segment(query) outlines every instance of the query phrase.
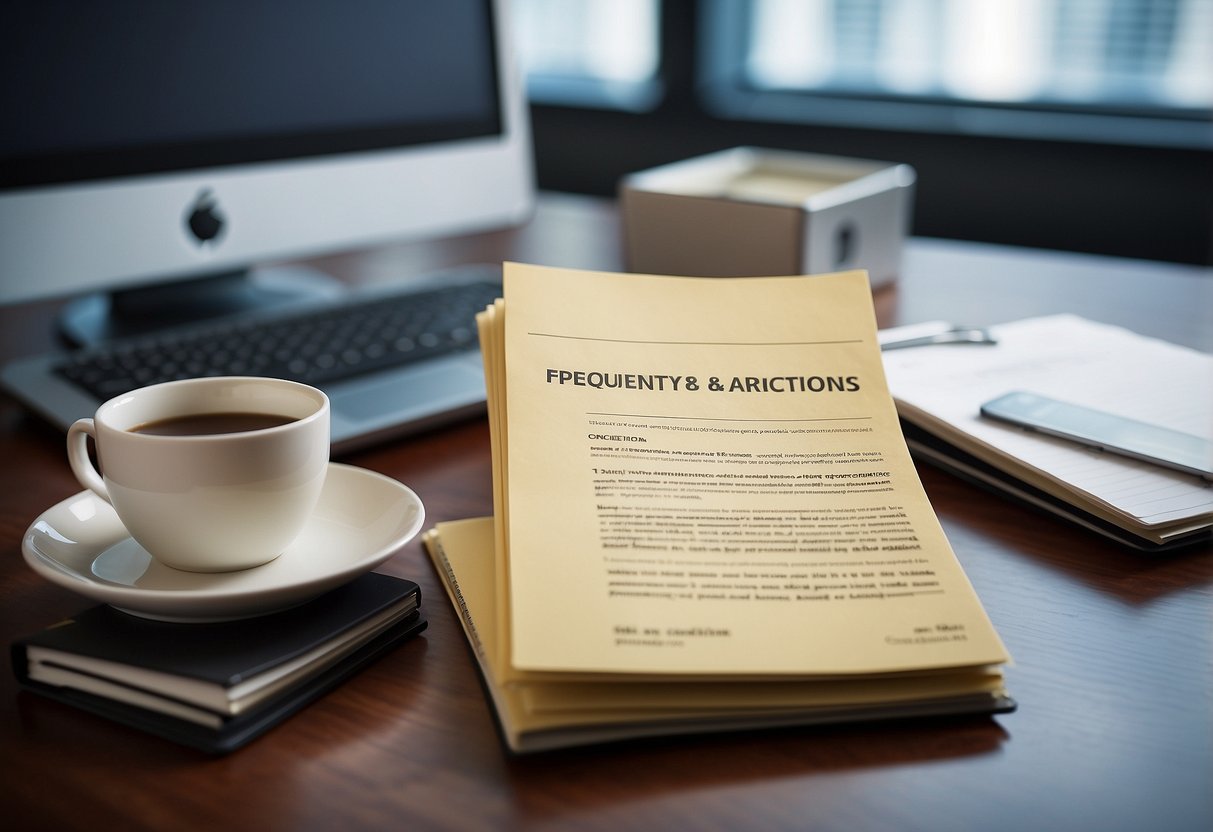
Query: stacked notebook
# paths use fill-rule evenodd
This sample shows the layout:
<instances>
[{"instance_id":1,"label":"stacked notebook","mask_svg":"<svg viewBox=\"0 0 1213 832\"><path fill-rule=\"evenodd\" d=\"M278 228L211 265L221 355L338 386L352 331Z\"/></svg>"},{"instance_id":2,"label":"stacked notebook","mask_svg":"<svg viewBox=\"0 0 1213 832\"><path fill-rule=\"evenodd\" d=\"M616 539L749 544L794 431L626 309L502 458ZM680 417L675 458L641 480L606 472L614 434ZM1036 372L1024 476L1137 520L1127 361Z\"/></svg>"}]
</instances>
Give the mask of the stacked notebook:
<instances>
[{"instance_id":1,"label":"stacked notebook","mask_svg":"<svg viewBox=\"0 0 1213 832\"><path fill-rule=\"evenodd\" d=\"M242 746L310 703L402 641L424 630L427 622L420 610L420 588L413 582L377 573L370 573L299 607L257 618L206 624L171 623L136 617L103 604L12 644L13 667L22 687L100 715L209 752L224 753Z\"/></svg>"},{"instance_id":2,"label":"stacked notebook","mask_svg":"<svg viewBox=\"0 0 1213 832\"><path fill-rule=\"evenodd\" d=\"M518 753L647 736L949 714L987 714L1012 710L1001 670L1008 656L938 523L910 460L884 380L867 277L859 272L804 278L697 279L592 273L505 264L504 297L478 319L486 372L494 474L494 516L439 524L423 538L478 661L507 747Z\"/></svg>"}]
</instances>

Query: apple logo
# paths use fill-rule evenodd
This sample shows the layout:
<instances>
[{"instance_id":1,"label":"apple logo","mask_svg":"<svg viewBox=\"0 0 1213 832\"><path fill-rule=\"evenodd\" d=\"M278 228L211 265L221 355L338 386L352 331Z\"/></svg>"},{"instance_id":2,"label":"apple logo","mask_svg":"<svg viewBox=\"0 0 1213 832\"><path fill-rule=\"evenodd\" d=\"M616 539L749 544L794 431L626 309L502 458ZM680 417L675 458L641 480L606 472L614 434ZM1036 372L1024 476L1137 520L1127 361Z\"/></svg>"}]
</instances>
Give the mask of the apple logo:
<instances>
[{"instance_id":1,"label":"apple logo","mask_svg":"<svg viewBox=\"0 0 1213 832\"><path fill-rule=\"evenodd\" d=\"M205 245L215 240L223 233L225 221L223 216L218 209L216 201L211 189L203 189L199 194L193 204L187 210L186 225L199 245Z\"/></svg>"}]
</instances>

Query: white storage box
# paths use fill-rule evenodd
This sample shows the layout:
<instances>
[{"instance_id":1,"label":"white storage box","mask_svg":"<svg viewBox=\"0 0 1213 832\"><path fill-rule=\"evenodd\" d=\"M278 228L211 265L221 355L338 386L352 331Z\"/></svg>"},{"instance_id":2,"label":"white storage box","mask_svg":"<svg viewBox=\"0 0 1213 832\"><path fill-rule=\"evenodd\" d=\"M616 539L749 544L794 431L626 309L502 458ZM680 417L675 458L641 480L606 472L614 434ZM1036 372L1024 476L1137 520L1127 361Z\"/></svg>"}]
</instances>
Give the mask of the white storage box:
<instances>
[{"instance_id":1,"label":"white storage box","mask_svg":"<svg viewBox=\"0 0 1213 832\"><path fill-rule=\"evenodd\" d=\"M902 247L910 225L915 173L909 165L754 148L737 148L628 175L619 185L628 270L641 273L704 276L745 276L811 274L861 268L868 271L873 288L891 283L899 271Z\"/></svg>"}]
</instances>

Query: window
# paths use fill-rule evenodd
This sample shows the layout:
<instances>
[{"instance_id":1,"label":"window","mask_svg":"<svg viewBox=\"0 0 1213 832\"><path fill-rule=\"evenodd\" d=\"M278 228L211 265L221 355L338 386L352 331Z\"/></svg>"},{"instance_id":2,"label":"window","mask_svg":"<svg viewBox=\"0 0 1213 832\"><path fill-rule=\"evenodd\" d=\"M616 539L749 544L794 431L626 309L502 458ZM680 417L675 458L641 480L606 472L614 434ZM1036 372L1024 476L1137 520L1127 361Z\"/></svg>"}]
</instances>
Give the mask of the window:
<instances>
[{"instance_id":1,"label":"window","mask_svg":"<svg viewBox=\"0 0 1213 832\"><path fill-rule=\"evenodd\" d=\"M706 100L717 113L729 117L978 134L1200 148L1213 147L1213 0L714 0L705 19L708 46L702 68Z\"/></svg>"},{"instance_id":2,"label":"window","mask_svg":"<svg viewBox=\"0 0 1213 832\"><path fill-rule=\"evenodd\" d=\"M740 144L909 163L919 172L913 225L914 234L1194 263L1213 262L1213 0L513 0L528 74L538 184L544 189L612 196L622 175Z\"/></svg>"},{"instance_id":3,"label":"window","mask_svg":"<svg viewBox=\"0 0 1213 832\"><path fill-rule=\"evenodd\" d=\"M519 50L531 100L543 103L575 105L641 111L653 108L661 97L661 86L658 79L659 55L659 0L514 0Z\"/></svg>"}]
</instances>

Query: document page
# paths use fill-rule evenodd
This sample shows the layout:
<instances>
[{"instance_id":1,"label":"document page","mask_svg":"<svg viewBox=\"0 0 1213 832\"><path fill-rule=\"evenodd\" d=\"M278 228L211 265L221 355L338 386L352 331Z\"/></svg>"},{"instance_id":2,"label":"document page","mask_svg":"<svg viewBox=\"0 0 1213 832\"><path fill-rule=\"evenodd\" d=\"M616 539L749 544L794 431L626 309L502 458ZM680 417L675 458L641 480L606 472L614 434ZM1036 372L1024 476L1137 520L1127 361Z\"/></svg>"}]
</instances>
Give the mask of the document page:
<instances>
[{"instance_id":1,"label":"document page","mask_svg":"<svg viewBox=\"0 0 1213 832\"><path fill-rule=\"evenodd\" d=\"M502 464L508 521L501 525L498 590L511 666L521 670L742 676L871 674L1001 664L1007 656L938 523L909 458L883 374L866 274L776 278L694 278L607 274L505 264L505 305L493 319L504 327L504 358L491 351L506 377Z\"/></svg>"}]
</instances>

